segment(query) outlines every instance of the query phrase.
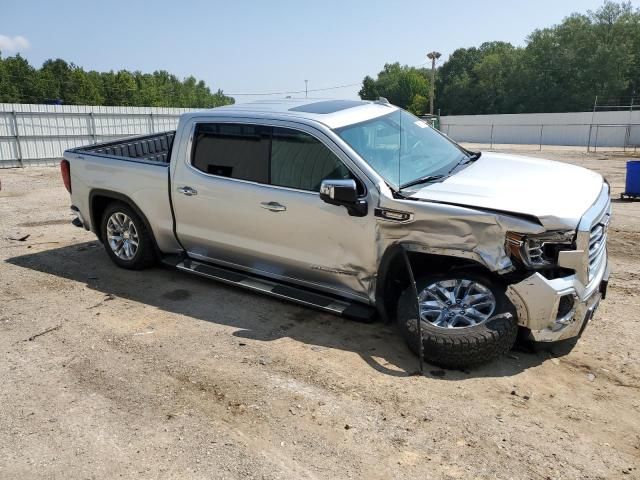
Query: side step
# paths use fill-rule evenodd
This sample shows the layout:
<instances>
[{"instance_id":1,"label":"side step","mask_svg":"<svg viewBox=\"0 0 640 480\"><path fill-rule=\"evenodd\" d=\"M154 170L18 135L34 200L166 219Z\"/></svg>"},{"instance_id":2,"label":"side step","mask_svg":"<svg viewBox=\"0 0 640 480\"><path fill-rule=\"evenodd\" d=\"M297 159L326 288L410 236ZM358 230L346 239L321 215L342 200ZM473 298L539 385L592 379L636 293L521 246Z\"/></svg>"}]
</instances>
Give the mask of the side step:
<instances>
[{"instance_id":1,"label":"side step","mask_svg":"<svg viewBox=\"0 0 640 480\"><path fill-rule=\"evenodd\" d=\"M296 286L280 283L276 281L221 267L176 256L169 256L162 260L163 264L191 273L228 284L240 287L329 312L363 322L372 322L375 318L376 312L374 308L357 302L318 293Z\"/></svg>"}]
</instances>

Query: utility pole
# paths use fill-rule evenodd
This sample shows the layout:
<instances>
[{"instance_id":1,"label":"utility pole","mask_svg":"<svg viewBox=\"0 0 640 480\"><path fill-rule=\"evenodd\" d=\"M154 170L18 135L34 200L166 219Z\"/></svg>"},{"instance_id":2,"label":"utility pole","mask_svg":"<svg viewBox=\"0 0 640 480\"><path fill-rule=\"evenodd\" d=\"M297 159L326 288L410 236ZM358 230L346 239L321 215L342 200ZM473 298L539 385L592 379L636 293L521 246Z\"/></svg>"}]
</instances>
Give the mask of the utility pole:
<instances>
[{"instance_id":1,"label":"utility pole","mask_svg":"<svg viewBox=\"0 0 640 480\"><path fill-rule=\"evenodd\" d=\"M436 51L429 52L426 56L432 61L431 78L431 84L430 107L430 114L433 115L434 109L435 82L435 66L436 60L441 57L441 53Z\"/></svg>"},{"instance_id":2,"label":"utility pole","mask_svg":"<svg viewBox=\"0 0 640 480\"><path fill-rule=\"evenodd\" d=\"M309 97L308 96L308 81L309 80L305 79L305 98Z\"/></svg>"},{"instance_id":3,"label":"utility pole","mask_svg":"<svg viewBox=\"0 0 640 480\"><path fill-rule=\"evenodd\" d=\"M597 106L598 96L596 95L595 97L594 104L589 131L588 137L587 152L588 154L590 151L590 145L595 115Z\"/></svg>"}]
</instances>

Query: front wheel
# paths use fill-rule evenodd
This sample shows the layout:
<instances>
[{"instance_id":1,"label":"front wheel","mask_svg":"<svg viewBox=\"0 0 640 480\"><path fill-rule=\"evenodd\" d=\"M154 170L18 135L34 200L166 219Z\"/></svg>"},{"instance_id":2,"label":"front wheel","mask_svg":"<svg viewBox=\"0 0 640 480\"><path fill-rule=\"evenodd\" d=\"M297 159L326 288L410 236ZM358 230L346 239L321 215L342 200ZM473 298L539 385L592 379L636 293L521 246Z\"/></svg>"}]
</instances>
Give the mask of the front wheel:
<instances>
[{"instance_id":1,"label":"front wheel","mask_svg":"<svg viewBox=\"0 0 640 480\"><path fill-rule=\"evenodd\" d=\"M424 358L427 362L447 368L458 369L471 367L488 362L504 354L511 349L515 342L518 330L514 316L500 314L512 313L512 307L505 294L505 289L490 281L486 276L472 273L457 272L448 274L428 275L416 281L420 311ZM398 303L397 320L399 329L412 351L418 355L419 349L417 329L417 319L418 313L413 288L409 287L402 293Z\"/></svg>"},{"instance_id":2,"label":"front wheel","mask_svg":"<svg viewBox=\"0 0 640 480\"><path fill-rule=\"evenodd\" d=\"M153 241L150 233L144 223L132 208L121 202L114 202L107 207L103 215L101 225L102 241L107 253L114 263L123 268L137 270L152 266L156 259Z\"/></svg>"}]
</instances>

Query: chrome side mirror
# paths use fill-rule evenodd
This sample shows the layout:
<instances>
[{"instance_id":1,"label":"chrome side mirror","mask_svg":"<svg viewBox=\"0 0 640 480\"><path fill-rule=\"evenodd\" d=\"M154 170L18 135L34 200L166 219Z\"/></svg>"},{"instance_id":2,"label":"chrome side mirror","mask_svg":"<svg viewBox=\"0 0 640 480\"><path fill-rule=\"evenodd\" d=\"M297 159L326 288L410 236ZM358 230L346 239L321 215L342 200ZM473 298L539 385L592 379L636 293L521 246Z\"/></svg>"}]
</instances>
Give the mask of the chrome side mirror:
<instances>
[{"instance_id":1,"label":"chrome side mirror","mask_svg":"<svg viewBox=\"0 0 640 480\"><path fill-rule=\"evenodd\" d=\"M354 216L366 216L368 209L367 201L358 198L357 186L355 180L351 179L338 179L334 180L328 179L321 182L319 194L321 199L328 204L343 206L347 208L349 215Z\"/></svg>"}]
</instances>

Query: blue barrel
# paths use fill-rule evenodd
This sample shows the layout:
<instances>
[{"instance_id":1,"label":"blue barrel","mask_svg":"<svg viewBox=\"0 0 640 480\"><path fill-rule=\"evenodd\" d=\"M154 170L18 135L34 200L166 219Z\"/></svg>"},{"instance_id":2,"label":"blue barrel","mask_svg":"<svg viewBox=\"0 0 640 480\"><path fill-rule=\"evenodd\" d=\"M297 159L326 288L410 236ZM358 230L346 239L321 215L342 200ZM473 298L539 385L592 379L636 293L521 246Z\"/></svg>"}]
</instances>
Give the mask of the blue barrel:
<instances>
[{"instance_id":1,"label":"blue barrel","mask_svg":"<svg viewBox=\"0 0 640 480\"><path fill-rule=\"evenodd\" d=\"M636 160L627 161L626 168L626 175L625 194L631 196L640 196L640 161Z\"/></svg>"}]
</instances>

